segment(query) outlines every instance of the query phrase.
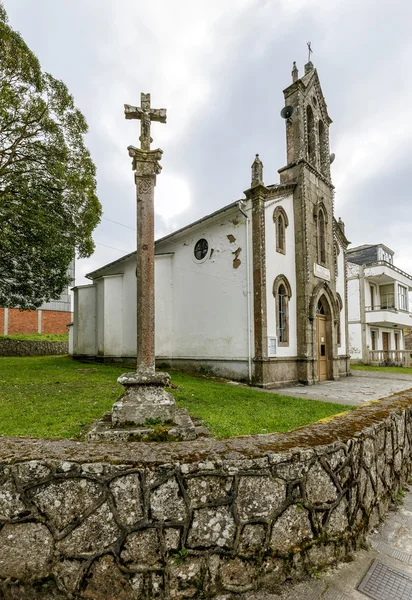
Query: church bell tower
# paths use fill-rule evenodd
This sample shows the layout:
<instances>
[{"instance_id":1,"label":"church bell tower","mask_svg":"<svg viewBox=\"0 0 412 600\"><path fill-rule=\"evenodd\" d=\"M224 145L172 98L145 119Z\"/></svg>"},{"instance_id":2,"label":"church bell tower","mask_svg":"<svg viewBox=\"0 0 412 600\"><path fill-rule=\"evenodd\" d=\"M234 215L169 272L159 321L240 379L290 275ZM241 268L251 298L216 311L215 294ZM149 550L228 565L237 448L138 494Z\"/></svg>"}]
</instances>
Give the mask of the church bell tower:
<instances>
[{"instance_id":1,"label":"church bell tower","mask_svg":"<svg viewBox=\"0 0 412 600\"><path fill-rule=\"evenodd\" d=\"M286 127L287 165L279 170L281 184L294 183L293 204L295 227L295 245L297 300L297 355L299 380L309 384L328 379L337 379L339 375L337 322L339 317L337 303L334 261L334 220L333 209L334 188L331 181L329 139L329 128L332 122L329 116L318 75L310 59L304 68L304 75L300 78L295 62L292 71L292 83L284 90L285 108L281 111Z\"/></svg>"}]
</instances>

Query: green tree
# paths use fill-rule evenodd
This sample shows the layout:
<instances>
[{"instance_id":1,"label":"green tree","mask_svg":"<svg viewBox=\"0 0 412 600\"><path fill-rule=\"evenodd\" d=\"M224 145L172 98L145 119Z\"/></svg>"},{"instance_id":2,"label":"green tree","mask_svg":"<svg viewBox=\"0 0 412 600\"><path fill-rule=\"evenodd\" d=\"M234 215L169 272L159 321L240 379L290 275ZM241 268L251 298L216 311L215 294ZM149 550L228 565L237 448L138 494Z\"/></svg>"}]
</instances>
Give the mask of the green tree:
<instances>
[{"instance_id":1,"label":"green tree","mask_svg":"<svg viewBox=\"0 0 412 600\"><path fill-rule=\"evenodd\" d=\"M18 33L9 26L5 9L0 3L0 306L36 308L46 301L58 297L68 283L67 268L77 249L77 257L89 257L95 248L91 233L100 221L101 206L96 195L95 167L83 140L88 128L84 116L75 106L73 99L64 83L42 71L38 60Z\"/></svg>"}]
</instances>

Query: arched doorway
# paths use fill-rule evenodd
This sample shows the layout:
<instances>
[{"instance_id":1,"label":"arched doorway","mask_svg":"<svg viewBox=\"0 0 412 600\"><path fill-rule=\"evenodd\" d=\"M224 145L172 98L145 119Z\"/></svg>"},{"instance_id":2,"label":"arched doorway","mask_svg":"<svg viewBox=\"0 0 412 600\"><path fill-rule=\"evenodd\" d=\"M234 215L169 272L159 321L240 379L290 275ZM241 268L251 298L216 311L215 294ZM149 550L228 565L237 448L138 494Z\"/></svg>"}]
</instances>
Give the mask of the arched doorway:
<instances>
[{"instance_id":1,"label":"arched doorway","mask_svg":"<svg viewBox=\"0 0 412 600\"><path fill-rule=\"evenodd\" d=\"M321 382L330 379L330 373L331 367L329 358L331 353L331 349L332 342L330 332L330 315L329 306L324 295L319 300L316 309L316 330L317 352L317 373L318 381Z\"/></svg>"}]
</instances>

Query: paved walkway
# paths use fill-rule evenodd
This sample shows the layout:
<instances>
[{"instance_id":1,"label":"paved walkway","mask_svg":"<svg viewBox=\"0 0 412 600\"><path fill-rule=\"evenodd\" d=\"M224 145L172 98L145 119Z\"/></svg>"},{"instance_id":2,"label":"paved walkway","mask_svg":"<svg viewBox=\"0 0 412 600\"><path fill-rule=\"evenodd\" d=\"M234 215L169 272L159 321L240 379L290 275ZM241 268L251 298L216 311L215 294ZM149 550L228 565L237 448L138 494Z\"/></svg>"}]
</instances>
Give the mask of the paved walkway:
<instances>
[{"instance_id":1,"label":"paved walkway","mask_svg":"<svg viewBox=\"0 0 412 600\"><path fill-rule=\"evenodd\" d=\"M387 519L374 534L369 537L370 549L357 552L354 561L342 564L329 570L318 579L313 579L294 585L284 584L281 594L277 595L260 592L236 596L237 600L366 600L371 597L357 590L374 560L378 560L381 565L381 569L388 567L412 577L412 492L408 492L401 507L395 511L391 511ZM395 585L389 596L384 594L379 598L393 600L410 600L412 596L412 587L409 587L409 592L398 592ZM233 600L231 594L222 596L220 600ZM385 580L380 583L380 589L383 593Z\"/></svg>"},{"instance_id":2,"label":"paved walkway","mask_svg":"<svg viewBox=\"0 0 412 600\"><path fill-rule=\"evenodd\" d=\"M412 375L404 374L353 370L351 376L343 378L338 381L329 381L311 386L298 385L290 387L272 389L266 391L279 394L301 398L305 398L350 405L359 406L371 401L380 399L405 390L412 389Z\"/></svg>"}]
</instances>

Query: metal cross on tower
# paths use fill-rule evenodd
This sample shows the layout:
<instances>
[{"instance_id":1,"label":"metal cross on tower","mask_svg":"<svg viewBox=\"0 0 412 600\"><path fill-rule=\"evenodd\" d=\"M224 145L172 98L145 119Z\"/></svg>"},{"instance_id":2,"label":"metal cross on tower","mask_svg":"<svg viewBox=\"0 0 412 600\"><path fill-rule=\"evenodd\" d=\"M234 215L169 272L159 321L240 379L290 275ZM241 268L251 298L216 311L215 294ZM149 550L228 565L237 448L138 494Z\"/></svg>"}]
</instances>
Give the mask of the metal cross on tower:
<instances>
[{"instance_id":1,"label":"metal cross on tower","mask_svg":"<svg viewBox=\"0 0 412 600\"><path fill-rule=\"evenodd\" d=\"M148 151L150 150L150 145L153 140L150 135L151 121L156 121L166 123L166 109L157 109L151 108L150 94L141 93L141 107L136 107L125 104L124 107L126 119L139 119L141 122L141 134L139 138L141 145L141 150Z\"/></svg>"},{"instance_id":2,"label":"metal cross on tower","mask_svg":"<svg viewBox=\"0 0 412 600\"><path fill-rule=\"evenodd\" d=\"M311 41L307 42L308 50L308 62L312 61L311 60L311 54L313 54L313 51L311 47L311 42L309 42Z\"/></svg>"}]
</instances>

